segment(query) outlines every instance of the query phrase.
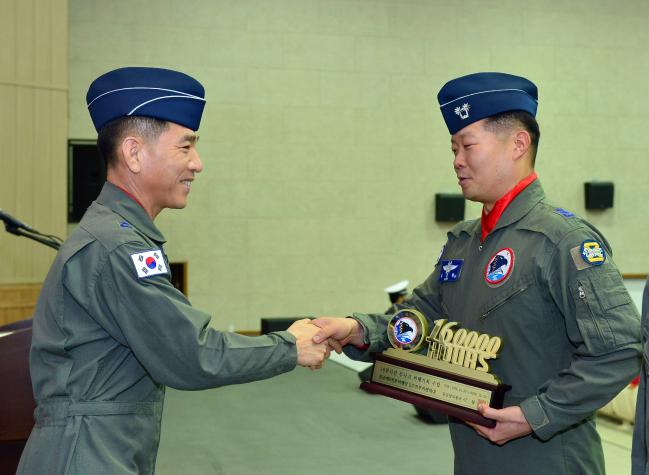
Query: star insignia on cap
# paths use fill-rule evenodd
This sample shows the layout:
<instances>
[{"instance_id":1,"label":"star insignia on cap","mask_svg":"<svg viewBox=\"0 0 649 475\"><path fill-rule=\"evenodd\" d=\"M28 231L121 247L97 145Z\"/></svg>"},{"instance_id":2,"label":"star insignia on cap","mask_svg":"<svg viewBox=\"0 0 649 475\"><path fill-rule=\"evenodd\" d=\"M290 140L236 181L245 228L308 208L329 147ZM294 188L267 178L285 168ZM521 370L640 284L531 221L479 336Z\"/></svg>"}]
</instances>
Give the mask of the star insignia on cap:
<instances>
[{"instance_id":1,"label":"star insignia on cap","mask_svg":"<svg viewBox=\"0 0 649 475\"><path fill-rule=\"evenodd\" d=\"M454 110L455 114L458 115L461 119L465 119L469 117L469 109L471 108L470 104L466 103L465 103L460 107L456 107Z\"/></svg>"}]
</instances>

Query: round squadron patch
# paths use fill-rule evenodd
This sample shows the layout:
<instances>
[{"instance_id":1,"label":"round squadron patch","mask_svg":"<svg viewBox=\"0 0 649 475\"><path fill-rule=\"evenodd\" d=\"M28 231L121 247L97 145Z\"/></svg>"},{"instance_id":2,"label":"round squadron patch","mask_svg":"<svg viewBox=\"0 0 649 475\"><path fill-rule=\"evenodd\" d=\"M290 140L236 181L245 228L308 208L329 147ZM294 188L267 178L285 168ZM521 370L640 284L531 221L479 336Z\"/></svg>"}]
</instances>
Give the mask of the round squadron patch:
<instances>
[{"instance_id":1,"label":"round squadron patch","mask_svg":"<svg viewBox=\"0 0 649 475\"><path fill-rule=\"evenodd\" d=\"M404 345L408 345L413 342L417 335L417 327L415 322L410 318L406 317L402 317L396 323L393 329L395 339L399 344Z\"/></svg>"},{"instance_id":2,"label":"round squadron patch","mask_svg":"<svg viewBox=\"0 0 649 475\"><path fill-rule=\"evenodd\" d=\"M388 338L393 347L399 349L406 351L413 351L419 348L422 344L428 332L428 322L422 313L413 309L403 309L395 314L390 321L387 328Z\"/></svg>"},{"instance_id":3,"label":"round squadron patch","mask_svg":"<svg viewBox=\"0 0 649 475\"><path fill-rule=\"evenodd\" d=\"M485 268L485 281L489 286L494 287L502 285L509 277L514 267L514 262L515 258L514 251L510 248L504 248L495 253L489 261Z\"/></svg>"},{"instance_id":4,"label":"round squadron patch","mask_svg":"<svg viewBox=\"0 0 649 475\"><path fill-rule=\"evenodd\" d=\"M580 249L582 258L585 262L594 266L598 266L603 264L606 260L606 255L604 249L598 241L594 240L585 240L581 245Z\"/></svg>"}]
</instances>

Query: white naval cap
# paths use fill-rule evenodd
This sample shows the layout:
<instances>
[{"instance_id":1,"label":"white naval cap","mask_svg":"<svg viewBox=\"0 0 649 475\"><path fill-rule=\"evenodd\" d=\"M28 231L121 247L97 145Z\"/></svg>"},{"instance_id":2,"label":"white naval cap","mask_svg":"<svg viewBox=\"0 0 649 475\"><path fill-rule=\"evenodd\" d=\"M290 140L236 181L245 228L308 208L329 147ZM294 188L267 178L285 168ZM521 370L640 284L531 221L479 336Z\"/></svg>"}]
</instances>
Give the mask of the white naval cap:
<instances>
[{"instance_id":1,"label":"white naval cap","mask_svg":"<svg viewBox=\"0 0 649 475\"><path fill-rule=\"evenodd\" d=\"M407 288L409 284L409 280L403 280L399 282L389 286L384 289L385 292L389 294L394 294L407 293Z\"/></svg>"}]
</instances>

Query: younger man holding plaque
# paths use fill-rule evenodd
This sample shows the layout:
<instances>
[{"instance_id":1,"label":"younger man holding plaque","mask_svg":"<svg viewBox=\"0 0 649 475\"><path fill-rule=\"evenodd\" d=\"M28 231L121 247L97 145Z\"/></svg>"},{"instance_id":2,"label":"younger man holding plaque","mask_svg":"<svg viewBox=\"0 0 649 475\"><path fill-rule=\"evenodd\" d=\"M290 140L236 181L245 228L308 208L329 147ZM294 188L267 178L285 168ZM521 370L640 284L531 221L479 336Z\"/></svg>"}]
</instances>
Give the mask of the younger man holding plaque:
<instances>
[{"instance_id":1,"label":"younger man holding plaque","mask_svg":"<svg viewBox=\"0 0 649 475\"><path fill-rule=\"evenodd\" d=\"M512 389L505 394L503 410L480 405L482 415L497 422L492 429L453 418L449 423L455 454L455 473L604 474L603 454L593 413L615 396L639 371L639 318L612 258L609 243L592 225L570 212L547 203L534 166L540 132L535 118L538 102L537 87L527 79L503 73L478 73L454 79L443 86L438 95L442 115L450 132L455 171L465 198L483 203L482 218L457 224L448 234L448 240L431 275L400 308L413 308L424 314L433 328L433 321L441 319L459 323L461 328L503 338L498 358L490 361L490 370ZM349 357L367 360L389 346L386 330L389 316L354 314L353 318L339 319L324 316L314 322L322 328L315 341L327 338L343 346Z\"/></svg>"}]
</instances>

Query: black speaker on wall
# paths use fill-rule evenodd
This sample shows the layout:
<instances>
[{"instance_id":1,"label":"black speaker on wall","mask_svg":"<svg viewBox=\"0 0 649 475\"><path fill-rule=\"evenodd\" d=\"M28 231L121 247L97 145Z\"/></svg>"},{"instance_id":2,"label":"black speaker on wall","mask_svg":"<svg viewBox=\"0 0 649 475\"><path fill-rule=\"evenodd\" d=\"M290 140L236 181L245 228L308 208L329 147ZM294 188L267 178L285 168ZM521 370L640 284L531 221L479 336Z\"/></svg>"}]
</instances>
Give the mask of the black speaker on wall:
<instances>
[{"instance_id":1,"label":"black speaker on wall","mask_svg":"<svg viewBox=\"0 0 649 475\"><path fill-rule=\"evenodd\" d=\"M98 196L106 180L106 170L104 161L94 141L84 140L68 140L68 222L77 224L90 205Z\"/></svg>"},{"instance_id":2,"label":"black speaker on wall","mask_svg":"<svg viewBox=\"0 0 649 475\"><path fill-rule=\"evenodd\" d=\"M593 210L596 209L605 209L613 207L614 190L614 186L613 182L584 182L585 196L585 208Z\"/></svg>"},{"instance_id":3,"label":"black speaker on wall","mask_svg":"<svg viewBox=\"0 0 649 475\"><path fill-rule=\"evenodd\" d=\"M458 222L464 220L465 212L465 200L462 194L457 194L437 193L435 196L435 221Z\"/></svg>"}]
</instances>

